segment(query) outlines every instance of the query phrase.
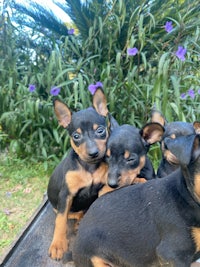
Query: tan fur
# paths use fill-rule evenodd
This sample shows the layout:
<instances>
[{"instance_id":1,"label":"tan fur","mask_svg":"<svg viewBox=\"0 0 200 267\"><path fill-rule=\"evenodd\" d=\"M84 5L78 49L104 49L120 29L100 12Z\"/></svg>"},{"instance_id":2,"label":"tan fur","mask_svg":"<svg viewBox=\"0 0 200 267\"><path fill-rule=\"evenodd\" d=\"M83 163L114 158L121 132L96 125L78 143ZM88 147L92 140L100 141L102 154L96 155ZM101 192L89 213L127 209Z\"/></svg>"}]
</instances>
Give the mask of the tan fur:
<instances>
[{"instance_id":1,"label":"tan fur","mask_svg":"<svg viewBox=\"0 0 200 267\"><path fill-rule=\"evenodd\" d=\"M92 257L91 261L94 267L114 267L114 265L109 264L109 263L102 259L96 256Z\"/></svg>"},{"instance_id":2,"label":"tan fur","mask_svg":"<svg viewBox=\"0 0 200 267\"><path fill-rule=\"evenodd\" d=\"M67 233L67 225L66 223L69 210L71 206L72 200L72 198L68 198L66 202L66 208L64 212L65 213L57 213L56 219L55 222L55 226L53 239L49 249L49 254L51 254L52 259L59 259L63 257L64 253L68 248L68 243L66 235Z\"/></svg>"},{"instance_id":3,"label":"tan fur","mask_svg":"<svg viewBox=\"0 0 200 267\"><path fill-rule=\"evenodd\" d=\"M108 167L106 163L102 163L98 169L92 173L87 172L87 171L80 166L79 170L72 171L68 171L65 178L67 184L70 192L73 195L75 195L78 191L81 188L89 186L93 183L93 184L104 183L105 185L106 181L107 175L106 176Z\"/></svg>"},{"instance_id":4,"label":"tan fur","mask_svg":"<svg viewBox=\"0 0 200 267\"><path fill-rule=\"evenodd\" d=\"M194 191L195 195L198 199L200 202L200 173L196 173L198 174L195 174L194 179Z\"/></svg>"},{"instance_id":5,"label":"tan fur","mask_svg":"<svg viewBox=\"0 0 200 267\"><path fill-rule=\"evenodd\" d=\"M130 153L127 149L124 154L124 158L126 159L129 158L130 154Z\"/></svg>"},{"instance_id":6,"label":"tan fur","mask_svg":"<svg viewBox=\"0 0 200 267\"><path fill-rule=\"evenodd\" d=\"M86 149L86 144L84 143L77 147L74 143L72 139L70 139L71 146L73 149L79 156L83 161L87 162L89 158L88 159L87 147ZM102 158L104 155L106 151L106 145L108 134L107 132L107 137L105 138L107 139L97 140L96 146L97 145L99 152L99 158Z\"/></svg>"},{"instance_id":7,"label":"tan fur","mask_svg":"<svg viewBox=\"0 0 200 267\"><path fill-rule=\"evenodd\" d=\"M151 122L155 122L160 123L163 127L165 125L165 121L162 115L158 112L153 112L151 119Z\"/></svg>"},{"instance_id":8,"label":"tan fur","mask_svg":"<svg viewBox=\"0 0 200 267\"><path fill-rule=\"evenodd\" d=\"M59 125L63 126L65 128L70 124L71 120L71 112L67 106L63 103L59 101L55 101L54 108L55 114L59 123Z\"/></svg>"},{"instance_id":9,"label":"tan fur","mask_svg":"<svg viewBox=\"0 0 200 267\"><path fill-rule=\"evenodd\" d=\"M165 158L169 163L174 164L179 164L179 161L174 154L172 154L169 150L165 150L164 153L163 152Z\"/></svg>"},{"instance_id":10,"label":"tan fur","mask_svg":"<svg viewBox=\"0 0 200 267\"><path fill-rule=\"evenodd\" d=\"M139 174L142 168L144 167L145 163L145 156L143 156L140 158L140 162L138 166L138 167L132 170L127 170L129 171L122 172L119 184L120 188L122 186L134 184L135 182L135 180ZM138 183L138 180L137 181Z\"/></svg>"},{"instance_id":11,"label":"tan fur","mask_svg":"<svg viewBox=\"0 0 200 267\"><path fill-rule=\"evenodd\" d=\"M194 227L190 230L192 230L192 236L194 240L196 248L196 252L200 251L200 228Z\"/></svg>"},{"instance_id":12,"label":"tan fur","mask_svg":"<svg viewBox=\"0 0 200 267\"><path fill-rule=\"evenodd\" d=\"M148 141L149 144L153 144L159 141L161 141L163 134L160 130L160 127L162 127L158 124L157 124L153 126L151 124L151 128L154 127L154 131L149 132L149 128L148 126L143 129L143 133L142 135L145 140L149 140Z\"/></svg>"}]
</instances>

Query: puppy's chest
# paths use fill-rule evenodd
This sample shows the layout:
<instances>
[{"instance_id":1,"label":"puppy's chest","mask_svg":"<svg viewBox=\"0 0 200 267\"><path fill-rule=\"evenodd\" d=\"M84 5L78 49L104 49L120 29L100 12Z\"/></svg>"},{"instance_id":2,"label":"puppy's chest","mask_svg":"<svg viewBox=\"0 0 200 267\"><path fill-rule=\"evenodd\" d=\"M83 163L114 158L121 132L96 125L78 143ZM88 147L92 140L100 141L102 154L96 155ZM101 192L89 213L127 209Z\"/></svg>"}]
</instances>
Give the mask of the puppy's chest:
<instances>
[{"instance_id":1,"label":"puppy's chest","mask_svg":"<svg viewBox=\"0 0 200 267\"><path fill-rule=\"evenodd\" d=\"M106 179L106 175L108 170L108 167L106 163L102 163L98 168L92 171L86 170L88 169L80 168L78 171L80 176L79 179L84 179L85 182L90 184L91 183L95 184L100 183L104 183Z\"/></svg>"},{"instance_id":2,"label":"puppy's chest","mask_svg":"<svg viewBox=\"0 0 200 267\"><path fill-rule=\"evenodd\" d=\"M105 184L107 179L107 172L108 168L106 163L102 163L99 167L91 172L85 169L81 166L76 170L72 170L67 172L65 178L66 183L69 190L72 194L76 194L79 190L85 187L88 187L95 184Z\"/></svg>"}]
</instances>

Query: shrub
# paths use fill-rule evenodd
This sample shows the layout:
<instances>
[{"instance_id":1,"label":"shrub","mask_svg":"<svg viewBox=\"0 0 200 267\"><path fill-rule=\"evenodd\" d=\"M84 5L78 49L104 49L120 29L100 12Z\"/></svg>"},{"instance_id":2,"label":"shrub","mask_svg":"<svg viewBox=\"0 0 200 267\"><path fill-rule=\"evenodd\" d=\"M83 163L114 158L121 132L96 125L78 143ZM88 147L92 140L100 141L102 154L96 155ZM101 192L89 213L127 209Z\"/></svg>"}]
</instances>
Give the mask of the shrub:
<instances>
[{"instance_id":1,"label":"shrub","mask_svg":"<svg viewBox=\"0 0 200 267\"><path fill-rule=\"evenodd\" d=\"M104 12L93 13L93 19L87 34L81 35L81 27L78 33L56 39L50 40L38 33L38 44L48 45L49 54L45 53L41 46L32 47L28 41L25 51L20 48L22 31L17 33L8 19L6 23L10 36L4 30L1 37L6 33L7 39L3 44L5 52L1 54L2 59L0 69L2 78L0 92L1 123L4 133L10 138L6 138L11 150L16 152L18 156L30 157L34 160L43 160L47 162L51 157L57 162L69 149L69 139L64 130L59 128L53 114L52 101L53 97L50 92L52 86L61 89L57 97L65 102L74 110L85 108L91 105L91 96L87 88L98 81L102 82L108 101L109 109L120 124L125 123L135 124L138 128L148 121L152 107L156 106L166 117L170 121L177 120L190 121L199 120L198 103L200 99L199 91L200 87L199 60L200 56L199 39L199 32L200 20L196 19L200 8L196 1L143 1L139 3L130 1L122 0L118 1L110 1L108 5L104 6ZM30 92L29 84L35 85L36 89ZM153 157L159 158L157 149ZM34 35L33 30L30 34Z\"/></svg>"}]
</instances>

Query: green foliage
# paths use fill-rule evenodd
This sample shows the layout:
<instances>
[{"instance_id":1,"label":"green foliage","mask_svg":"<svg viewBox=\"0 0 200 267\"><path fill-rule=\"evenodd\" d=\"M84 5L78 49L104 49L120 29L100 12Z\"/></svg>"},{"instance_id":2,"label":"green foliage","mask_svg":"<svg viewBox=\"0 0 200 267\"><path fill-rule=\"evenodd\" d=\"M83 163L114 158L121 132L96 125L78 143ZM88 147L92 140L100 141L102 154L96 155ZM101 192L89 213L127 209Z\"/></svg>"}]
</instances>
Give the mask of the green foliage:
<instances>
[{"instance_id":1,"label":"green foliage","mask_svg":"<svg viewBox=\"0 0 200 267\"><path fill-rule=\"evenodd\" d=\"M200 82L199 64L200 52L199 42L200 26L198 1L133 1L101 1L93 0L83 4L79 1L67 1L69 13L80 33L74 35L62 36L58 39L50 39L46 36L37 33L34 28L29 34L34 37L39 45L33 46L30 38L26 45L26 49L22 46L23 30L18 33L9 20L3 23L4 30L0 37L6 41L2 43L0 67L1 82L0 86L0 107L2 132L7 136L2 138L0 132L0 140L19 156L30 157L34 160L41 159L47 164L48 160L52 158L57 162L69 149L69 136L59 126L53 114L52 97L50 93L51 86L61 87L61 91L57 97L67 103L72 110L77 110L91 106L91 95L87 89L88 85L101 81L107 96L109 109L119 123L130 123L140 127L149 120L150 111L154 105L163 113L168 121L179 120L189 121L200 120L198 109ZM185 60L181 61L175 54L179 46L184 47L187 51ZM171 21L174 29L168 34L163 27L167 21ZM185 100L180 97L182 93L186 93L192 88L195 92L194 100L189 93ZM134 56L129 56L126 48L138 48L138 53ZM29 84L36 84L36 91L30 93L28 89ZM158 158L158 152L156 147L152 153ZM77 15L82 11L82 16ZM43 50L43 44L47 48Z\"/></svg>"}]
</instances>

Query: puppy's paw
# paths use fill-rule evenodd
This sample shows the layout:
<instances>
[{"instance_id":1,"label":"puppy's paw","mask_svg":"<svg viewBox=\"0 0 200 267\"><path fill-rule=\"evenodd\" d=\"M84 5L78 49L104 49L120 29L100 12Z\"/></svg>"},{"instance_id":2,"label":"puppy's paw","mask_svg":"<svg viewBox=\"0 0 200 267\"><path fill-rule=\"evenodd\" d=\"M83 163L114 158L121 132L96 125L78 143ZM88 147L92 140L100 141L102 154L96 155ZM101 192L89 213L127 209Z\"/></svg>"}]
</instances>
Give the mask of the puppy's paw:
<instances>
[{"instance_id":1,"label":"puppy's paw","mask_svg":"<svg viewBox=\"0 0 200 267\"><path fill-rule=\"evenodd\" d=\"M61 260L63 258L64 252L65 254L68 248L67 239L65 238L62 239L57 240L53 240L50 247L48 252L50 257L55 260Z\"/></svg>"},{"instance_id":2,"label":"puppy's paw","mask_svg":"<svg viewBox=\"0 0 200 267\"><path fill-rule=\"evenodd\" d=\"M142 183L144 183L148 181L144 178L140 178L136 177L134 180L133 184Z\"/></svg>"}]
</instances>

